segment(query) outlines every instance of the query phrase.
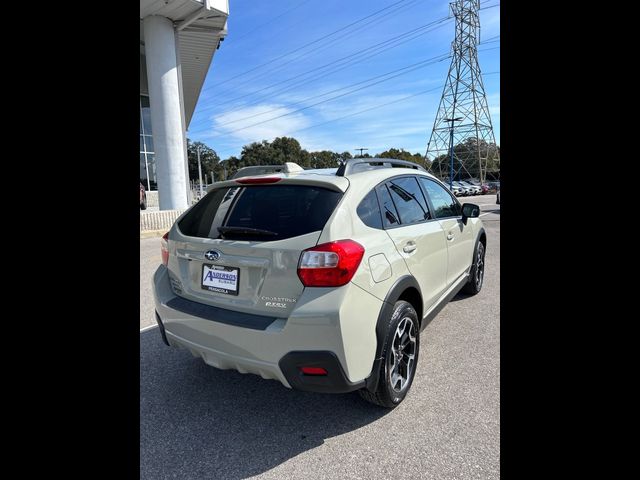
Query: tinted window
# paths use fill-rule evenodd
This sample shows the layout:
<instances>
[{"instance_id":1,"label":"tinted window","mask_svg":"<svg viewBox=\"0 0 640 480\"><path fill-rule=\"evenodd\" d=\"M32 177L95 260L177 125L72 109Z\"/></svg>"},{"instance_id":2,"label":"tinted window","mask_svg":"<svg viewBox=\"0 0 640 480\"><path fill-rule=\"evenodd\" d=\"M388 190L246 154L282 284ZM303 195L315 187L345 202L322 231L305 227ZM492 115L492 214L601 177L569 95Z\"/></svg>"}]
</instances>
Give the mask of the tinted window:
<instances>
[{"instance_id":1,"label":"tinted window","mask_svg":"<svg viewBox=\"0 0 640 480\"><path fill-rule=\"evenodd\" d=\"M400 217L400 222L404 225L421 222L430 218L428 208L423 194L415 178L413 177L404 177L391 180L387 183L387 186Z\"/></svg>"},{"instance_id":2,"label":"tinted window","mask_svg":"<svg viewBox=\"0 0 640 480\"><path fill-rule=\"evenodd\" d=\"M384 226L386 227L395 226L399 225L399 216L388 192L387 187L383 184L376 187L376 191L380 202L380 206L382 210Z\"/></svg>"},{"instance_id":3,"label":"tinted window","mask_svg":"<svg viewBox=\"0 0 640 480\"><path fill-rule=\"evenodd\" d=\"M239 189L221 189L215 190L209 193L200 201L182 218L178 224L180 231L187 236L200 237L205 238L209 236L213 220L225 196L232 190L240 190ZM229 198L227 198L226 205L227 211L229 204Z\"/></svg>"},{"instance_id":4,"label":"tinted window","mask_svg":"<svg viewBox=\"0 0 640 480\"><path fill-rule=\"evenodd\" d=\"M373 190L368 193L360 203L357 209L357 213L358 215L365 225L373 228L382 229L382 219L379 204L375 193Z\"/></svg>"},{"instance_id":5,"label":"tinted window","mask_svg":"<svg viewBox=\"0 0 640 480\"><path fill-rule=\"evenodd\" d=\"M445 189L438 184L426 178L421 177L420 181L425 189L430 199L434 209L434 214L436 218L452 217L461 215L461 207L455 198Z\"/></svg>"},{"instance_id":6,"label":"tinted window","mask_svg":"<svg viewBox=\"0 0 640 480\"><path fill-rule=\"evenodd\" d=\"M257 186L216 189L209 193L188 212L178 225L180 229L185 235L201 237L243 240L280 240L322 230L341 197L341 193L318 187L295 185L280 185L276 186ZM242 228L267 231L272 233L265 233L242 231ZM217 227L225 229L225 233L221 235ZM240 231L233 231L232 227L236 228Z\"/></svg>"}]
</instances>

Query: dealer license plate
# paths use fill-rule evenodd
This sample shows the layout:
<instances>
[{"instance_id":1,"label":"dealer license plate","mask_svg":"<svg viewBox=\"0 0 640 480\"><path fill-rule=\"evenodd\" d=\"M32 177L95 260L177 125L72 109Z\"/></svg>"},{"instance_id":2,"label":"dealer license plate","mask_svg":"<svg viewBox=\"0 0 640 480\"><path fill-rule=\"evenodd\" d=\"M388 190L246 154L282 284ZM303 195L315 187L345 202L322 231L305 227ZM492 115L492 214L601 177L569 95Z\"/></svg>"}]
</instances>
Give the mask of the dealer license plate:
<instances>
[{"instance_id":1,"label":"dealer license plate","mask_svg":"<svg viewBox=\"0 0 640 480\"><path fill-rule=\"evenodd\" d=\"M239 269L223 266L207 264L204 264L202 271L202 289L227 294L238 295Z\"/></svg>"}]
</instances>

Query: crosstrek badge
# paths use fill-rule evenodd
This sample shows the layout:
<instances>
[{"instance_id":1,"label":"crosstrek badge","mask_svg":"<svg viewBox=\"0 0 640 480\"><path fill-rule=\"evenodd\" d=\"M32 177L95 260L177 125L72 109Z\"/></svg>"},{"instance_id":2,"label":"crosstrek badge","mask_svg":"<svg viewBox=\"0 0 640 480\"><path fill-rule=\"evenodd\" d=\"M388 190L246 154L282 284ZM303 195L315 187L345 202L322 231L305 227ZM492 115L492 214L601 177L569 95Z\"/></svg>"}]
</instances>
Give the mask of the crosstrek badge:
<instances>
[{"instance_id":1,"label":"crosstrek badge","mask_svg":"<svg viewBox=\"0 0 640 480\"><path fill-rule=\"evenodd\" d=\"M239 269L235 268L213 265L204 264L202 272L202 288L209 291L235 295L238 295L238 289Z\"/></svg>"}]
</instances>

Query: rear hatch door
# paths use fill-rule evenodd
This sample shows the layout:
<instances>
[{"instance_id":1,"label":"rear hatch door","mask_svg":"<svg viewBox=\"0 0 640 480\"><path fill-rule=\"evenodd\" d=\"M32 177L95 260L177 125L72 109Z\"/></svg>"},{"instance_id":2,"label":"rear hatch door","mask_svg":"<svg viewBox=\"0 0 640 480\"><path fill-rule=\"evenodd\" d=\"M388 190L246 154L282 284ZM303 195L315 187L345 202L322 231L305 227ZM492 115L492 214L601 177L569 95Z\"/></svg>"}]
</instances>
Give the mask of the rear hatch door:
<instances>
[{"instance_id":1,"label":"rear hatch door","mask_svg":"<svg viewBox=\"0 0 640 480\"><path fill-rule=\"evenodd\" d=\"M233 184L213 189L177 222L169 236L173 246L168 265L175 294L196 302L242 312L283 317L289 316L304 288L297 275L297 266L302 251L317 244L321 231L342 197L342 191L334 185L308 184L293 184L282 181L272 184L240 185Z\"/></svg>"}]
</instances>

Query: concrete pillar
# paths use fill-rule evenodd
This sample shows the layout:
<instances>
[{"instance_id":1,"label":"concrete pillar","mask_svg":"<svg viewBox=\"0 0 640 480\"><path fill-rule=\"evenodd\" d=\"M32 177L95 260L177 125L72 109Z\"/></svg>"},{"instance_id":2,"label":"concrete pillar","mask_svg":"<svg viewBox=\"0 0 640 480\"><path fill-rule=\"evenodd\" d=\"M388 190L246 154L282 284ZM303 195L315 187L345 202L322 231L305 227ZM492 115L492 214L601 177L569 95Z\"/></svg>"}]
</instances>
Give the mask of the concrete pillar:
<instances>
[{"instance_id":1,"label":"concrete pillar","mask_svg":"<svg viewBox=\"0 0 640 480\"><path fill-rule=\"evenodd\" d=\"M181 114L179 73L177 66L177 58L175 32L172 21L162 16L149 16L144 18L144 36L153 138L154 142L160 210L187 208L186 184L185 171L184 132Z\"/></svg>"}]
</instances>

